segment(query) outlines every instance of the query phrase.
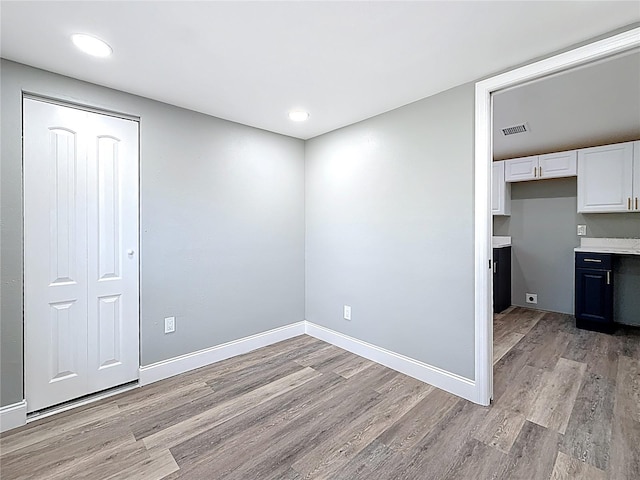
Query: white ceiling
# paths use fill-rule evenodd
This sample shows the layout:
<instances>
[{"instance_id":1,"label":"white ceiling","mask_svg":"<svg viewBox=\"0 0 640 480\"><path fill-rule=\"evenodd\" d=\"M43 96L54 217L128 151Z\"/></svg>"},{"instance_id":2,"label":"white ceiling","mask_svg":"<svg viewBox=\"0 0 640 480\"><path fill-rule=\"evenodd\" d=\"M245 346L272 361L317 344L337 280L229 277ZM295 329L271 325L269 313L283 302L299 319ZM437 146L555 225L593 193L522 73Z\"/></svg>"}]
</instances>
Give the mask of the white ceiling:
<instances>
[{"instance_id":1,"label":"white ceiling","mask_svg":"<svg viewBox=\"0 0 640 480\"><path fill-rule=\"evenodd\" d=\"M165 2L153 1L55 2L1 1L1 54L4 58L282 134L307 139L462 84L640 21L639 1L491 2L301 2ZM77 32L93 34L109 42L115 53L108 59L91 58L74 49L68 37ZM305 108L312 115L306 123L291 123L286 114L292 108Z\"/></svg>"},{"instance_id":2,"label":"white ceiling","mask_svg":"<svg viewBox=\"0 0 640 480\"><path fill-rule=\"evenodd\" d=\"M538 154L549 153L578 148L640 139L640 54L636 51L568 71L500 92L493 96L493 151L495 160ZM500 129L525 122L529 125L529 132L503 136Z\"/></svg>"}]
</instances>

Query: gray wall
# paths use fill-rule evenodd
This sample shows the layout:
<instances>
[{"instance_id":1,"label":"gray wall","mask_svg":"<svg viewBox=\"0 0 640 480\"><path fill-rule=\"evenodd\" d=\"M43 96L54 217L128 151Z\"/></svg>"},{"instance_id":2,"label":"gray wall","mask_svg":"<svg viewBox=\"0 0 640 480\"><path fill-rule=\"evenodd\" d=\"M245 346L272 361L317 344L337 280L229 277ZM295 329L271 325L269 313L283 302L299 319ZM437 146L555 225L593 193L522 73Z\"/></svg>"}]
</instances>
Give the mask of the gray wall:
<instances>
[{"instance_id":1,"label":"gray wall","mask_svg":"<svg viewBox=\"0 0 640 480\"><path fill-rule=\"evenodd\" d=\"M578 223L587 225L587 237L638 237L640 233L640 213L600 214L577 214L577 184L576 177L527 182L511 183L511 217L494 217L494 235L507 235L512 237L512 304L522 306L528 306L525 301L525 293L538 293L538 309L574 314L574 248L579 245L579 238L576 233ZM633 259L625 259L620 270L621 277L615 280L621 286L619 293L638 284L636 264ZM632 299L618 302L618 320L629 323L639 310Z\"/></svg>"},{"instance_id":2,"label":"gray wall","mask_svg":"<svg viewBox=\"0 0 640 480\"><path fill-rule=\"evenodd\" d=\"M306 142L306 319L315 323L469 378L474 379L473 155L474 86L467 84ZM344 304L352 305L352 321L341 318Z\"/></svg>"},{"instance_id":3,"label":"gray wall","mask_svg":"<svg viewBox=\"0 0 640 480\"><path fill-rule=\"evenodd\" d=\"M0 323L1 371L1 406L17 402L23 399L22 358L22 208L21 165L21 89L32 92L140 116L141 166L141 365L148 364L303 320L304 312L304 142L71 79L3 60L1 75L2 126L1 191L2 222L1 243L1 272L2 298ZM177 317L177 332L168 336L163 334L163 318L170 315Z\"/></svg>"}]
</instances>

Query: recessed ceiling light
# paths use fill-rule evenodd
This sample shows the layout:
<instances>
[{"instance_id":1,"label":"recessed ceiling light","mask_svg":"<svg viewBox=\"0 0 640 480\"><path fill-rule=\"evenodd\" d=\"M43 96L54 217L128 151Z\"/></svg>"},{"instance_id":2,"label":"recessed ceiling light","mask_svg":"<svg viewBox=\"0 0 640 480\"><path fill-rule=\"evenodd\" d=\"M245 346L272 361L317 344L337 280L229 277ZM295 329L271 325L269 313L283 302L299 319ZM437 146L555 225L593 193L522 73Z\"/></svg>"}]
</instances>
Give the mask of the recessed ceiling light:
<instances>
[{"instance_id":1,"label":"recessed ceiling light","mask_svg":"<svg viewBox=\"0 0 640 480\"><path fill-rule=\"evenodd\" d=\"M71 37L74 44L82 51L90 55L98 57L108 57L112 52L112 48L105 42L95 37L84 34L75 34Z\"/></svg>"},{"instance_id":2,"label":"recessed ceiling light","mask_svg":"<svg viewBox=\"0 0 640 480\"><path fill-rule=\"evenodd\" d=\"M305 111L299 110L293 110L289 112L289 118L293 121L299 122L306 121L309 117L309 113Z\"/></svg>"}]
</instances>

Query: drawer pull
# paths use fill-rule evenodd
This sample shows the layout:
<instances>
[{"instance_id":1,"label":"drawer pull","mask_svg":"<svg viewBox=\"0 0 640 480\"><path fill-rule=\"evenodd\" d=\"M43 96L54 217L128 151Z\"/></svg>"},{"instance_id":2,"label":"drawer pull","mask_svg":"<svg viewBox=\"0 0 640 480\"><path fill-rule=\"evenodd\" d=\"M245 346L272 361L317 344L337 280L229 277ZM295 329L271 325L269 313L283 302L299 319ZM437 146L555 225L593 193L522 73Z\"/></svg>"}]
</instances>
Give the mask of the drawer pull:
<instances>
[{"instance_id":1,"label":"drawer pull","mask_svg":"<svg viewBox=\"0 0 640 480\"><path fill-rule=\"evenodd\" d=\"M607 285L610 285L610 275L611 271L609 270L607 270L606 275L606 281Z\"/></svg>"},{"instance_id":2,"label":"drawer pull","mask_svg":"<svg viewBox=\"0 0 640 480\"><path fill-rule=\"evenodd\" d=\"M586 259L582 259L586 262L600 263L603 261L599 259L584 258Z\"/></svg>"},{"instance_id":3,"label":"drawer pull","mask_svg":"<svg viewBox=\"0 0 640 480\"><path fill-rule=\"evenodd\" d=\"M635 197L635 209L638 210L639 208L639 202L638 197Z\"/></svg>"}]
</instances>

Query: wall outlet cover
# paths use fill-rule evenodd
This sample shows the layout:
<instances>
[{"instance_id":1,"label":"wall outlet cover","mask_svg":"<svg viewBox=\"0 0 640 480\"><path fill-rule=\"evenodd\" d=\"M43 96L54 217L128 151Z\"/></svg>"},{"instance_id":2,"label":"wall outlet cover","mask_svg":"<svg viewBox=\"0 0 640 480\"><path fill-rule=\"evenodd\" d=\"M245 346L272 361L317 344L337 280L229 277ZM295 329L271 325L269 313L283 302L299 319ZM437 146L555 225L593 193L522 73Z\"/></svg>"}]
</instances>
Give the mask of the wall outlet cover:
<instances>
[{"instance_id":1,"label":"wall outlet cover","mask_svg":"<svg viewBox=\"0 0 640 480\"><path fill-rule=\"evenodd\" d=\"M345 305L344 304L343 315L344 319L350 321L351 319L351 306Z\"/></svg>"},{"instance_id":2,"label":"wall outlet cover","mask_svg":"<svg viewBox=\"0 0 640 480\"><path fill-rule=\"evenodd\" d=\"M587 226L585 225L577 225L577 235L580 236L586 236L587 234Z\"/></svg>"},{"instance_id":3,"label":"wall outlet cover","mask_svg":"<svg viewBox=\"0 0 640 480\"><path fill-rule=\"evenodd\" d=\"M526 293L526 303L535 304L537 304L537 294L530 293Z\"/></svg>"},{"instance_id":4,"label":"wall outlet cover","mask_svg":"<svg viewBox=\"0 0 640 480\"><path fill-rule=\"evenodd\" d=\"M175 332L175 317L167 317L164 319L165 323L165 334Z\"/></svg>"}]
</instances>

